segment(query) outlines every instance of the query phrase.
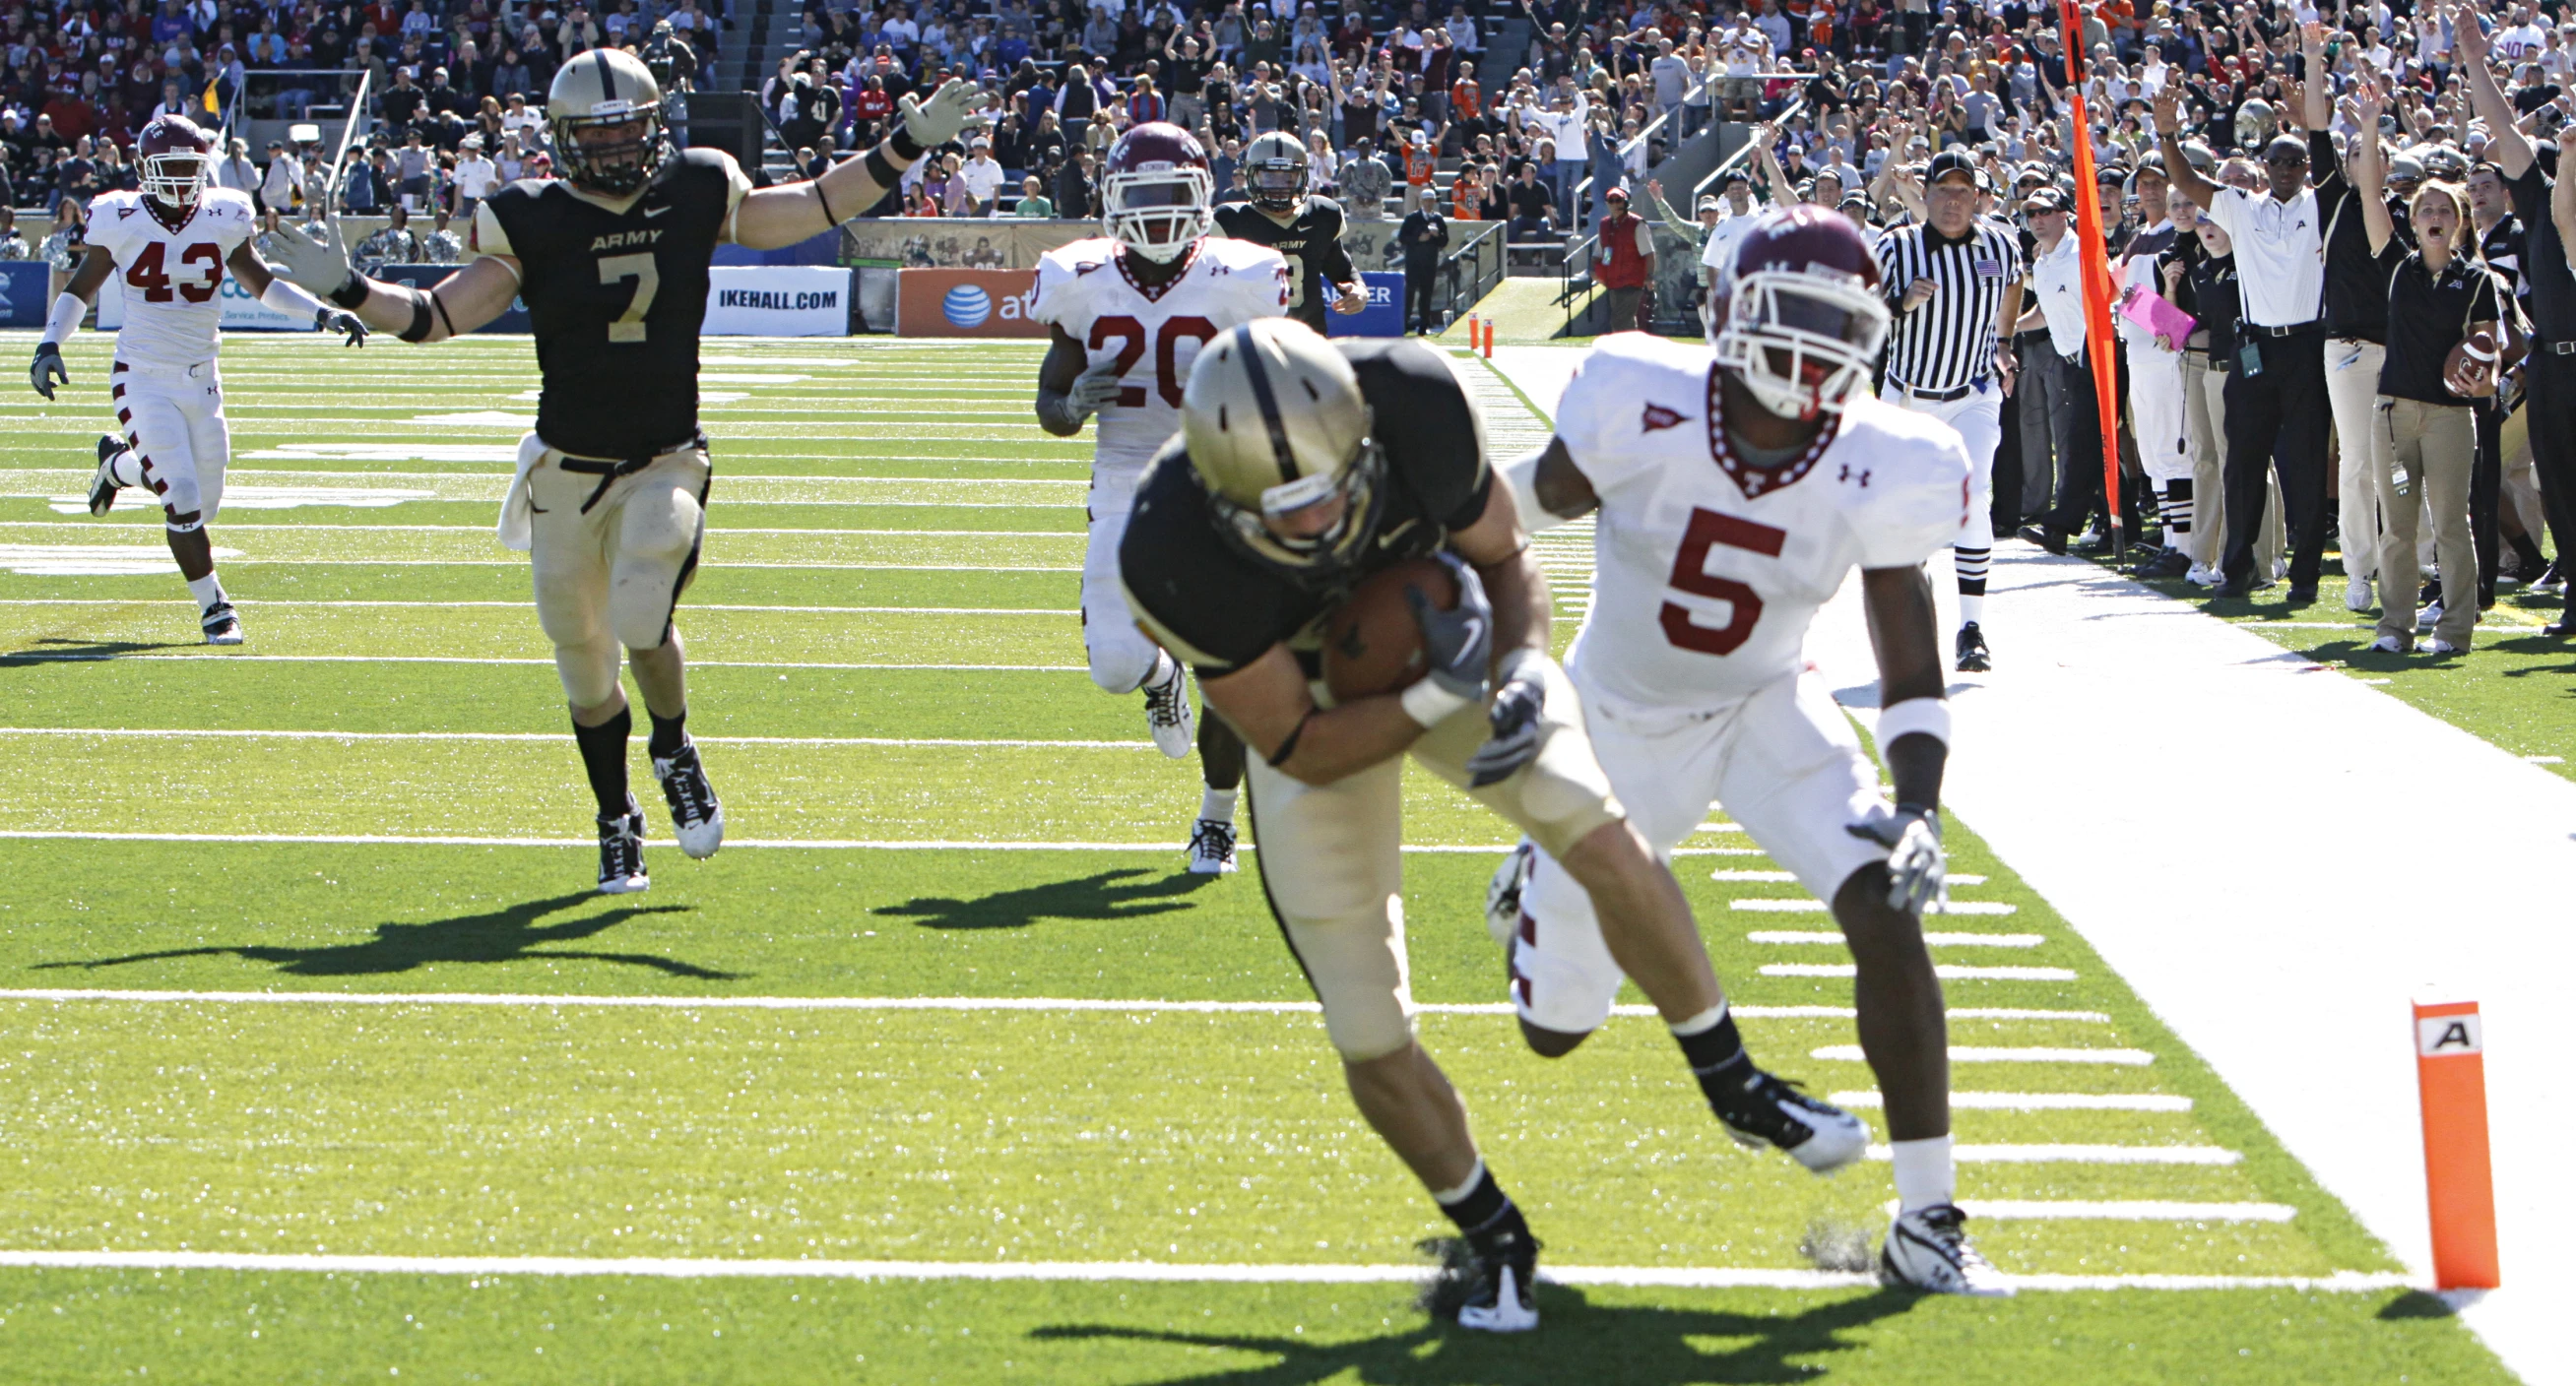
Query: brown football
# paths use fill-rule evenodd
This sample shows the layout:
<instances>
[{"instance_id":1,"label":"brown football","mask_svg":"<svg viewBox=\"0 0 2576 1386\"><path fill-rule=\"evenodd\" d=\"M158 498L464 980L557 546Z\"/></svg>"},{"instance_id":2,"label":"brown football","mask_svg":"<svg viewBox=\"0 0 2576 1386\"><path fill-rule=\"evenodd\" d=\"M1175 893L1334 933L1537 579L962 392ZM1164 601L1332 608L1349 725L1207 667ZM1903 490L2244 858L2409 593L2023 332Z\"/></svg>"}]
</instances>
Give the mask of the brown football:
<instances>
[{"instance_id":1,"label":"brown football","mask_svg":"<svg viewBox=\"0 0 2576 1386\"><path fill-rule=\"evenodd\" d=\"M1326 620L1321 664L1324 681L1336 702L1396 692L1412 685L1427 672L1421 629L1404 591L1418 586L1438 610L1454 610L1460 597L1457 581L1445 566L1430 558L1417 558L1401 562L1365 578Z\"/></svg>"},{"instance_id":2,"label":"brown football","mask_svg":"<svg viewBox=\"0 0 2576 1386\"><path fill-rule=\"evenodd\" d=\"M2480 329L2455 346L2445 359L2443 380L2452 393L2470 398L2492 397L2496 392L2498 372L2495 358L2497 347L2492 334ZM2486 356L2484 361L2473 359L2472 349Z\"/></svg>"}]
</instances>

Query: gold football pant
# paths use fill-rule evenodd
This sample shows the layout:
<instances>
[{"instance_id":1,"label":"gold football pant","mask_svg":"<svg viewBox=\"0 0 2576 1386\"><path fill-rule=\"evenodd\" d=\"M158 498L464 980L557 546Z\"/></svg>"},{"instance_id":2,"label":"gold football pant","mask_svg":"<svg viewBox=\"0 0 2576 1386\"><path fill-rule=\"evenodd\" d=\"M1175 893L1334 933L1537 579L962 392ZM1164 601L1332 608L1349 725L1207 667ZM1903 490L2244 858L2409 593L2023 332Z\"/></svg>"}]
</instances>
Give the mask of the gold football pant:
<instances>
[{"instance_id":1,"label":"gold football pant","mask_svg":"<svg viewBox=\"0 0 2576 1386\"><path fill-rule=\"evenodd\" d=\"M706 450L694 444L652 457L641 469L617 475L622 464L571 457L549 448L529 473L534 591L541 625L554 646L559 676L571 705L587 708L607 702L618 683L620 647L650 651L668 641L676 601L694 576L704 533L703 504L712 474Z\"/></svg>"},{"instance_id":2,"label":"gold football pant","mask_svg":"<svg viewBox=\"0 0 2576 1386\"><path fill-rule=\"evenodd\" d=\"M1272 910L1321 1004L1330 1040L1346 1062L1359 1063L1400 1051L1413 1041L1412 1005L1403 933L1401 856L1403 756L1392 758L1324 786L1309 785L1275 769L1257 754L1248 758L1248 803L1260 874ZM1625 817L1590 744L1577 694L1561 670L1550 665L1541 752L1500 784L1466 792L1559 858L1597 828ZM1490 735L1486 707L1465 708L1425 732L1408 754L1443 780L1465 789L1467 761Z\"/></svg>"}]
</instances>

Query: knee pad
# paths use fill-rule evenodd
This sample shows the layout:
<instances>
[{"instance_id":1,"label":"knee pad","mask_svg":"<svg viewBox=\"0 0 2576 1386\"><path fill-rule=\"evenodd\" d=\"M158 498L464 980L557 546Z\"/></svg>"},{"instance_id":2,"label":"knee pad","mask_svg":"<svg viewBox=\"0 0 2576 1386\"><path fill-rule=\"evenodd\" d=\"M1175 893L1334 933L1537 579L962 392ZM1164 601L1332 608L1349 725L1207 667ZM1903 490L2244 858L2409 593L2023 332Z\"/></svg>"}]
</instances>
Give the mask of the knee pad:
<instances>
[{"instance_id":1,"label":"knee pad","mask_svg":"<svg viewBox=\"0 0 2576 1386\"><path fill-rule=\"evenodd\" d=\"M1138 691L1154 673L1162 655L1160 648L1131 627L1123 631L1090 631L1086 641L1089 673L1097 686L1108 693L1124 695Z\"/></svg>"},{"instance_id":2,"label":"knee pad","mask_svg":"<svg viewBox=\"0 0 2576 1386\"><path fill-rule=\"evenodd\" d=\"M603 641L592 640L573 643L557 643L554 653L558 672L568 702L577 707L595 707L609 700L618 687L619 655L616 645Z\"/></svg>"},{"instance_id":3,"label":"knee pad","mask_svg":"<svg viewBox=\"0 0 2576 1386\"><path fill-rule=\"evenodd\" d=\"M669 640L676 601L694 567L694 553L678 564L652 565L621 563L609 594L608 623L617 643L634 650L657 650Z\"/></svg>"},{"instance_id":4,"label":"knee pad","mask_svg":"<svg viewBox=\"0 0 2576 1386\"><path fill-rule=\"evenodd\" d=\"M1375 908L1336 917L1279 915L1282 926L1323 1008L1329 1040L1346 1063L1362 1063L1400 1051L1414 1041L1411 997L1404 952L1401 898L1390 896Z\"/></svg>"}]
</instances>

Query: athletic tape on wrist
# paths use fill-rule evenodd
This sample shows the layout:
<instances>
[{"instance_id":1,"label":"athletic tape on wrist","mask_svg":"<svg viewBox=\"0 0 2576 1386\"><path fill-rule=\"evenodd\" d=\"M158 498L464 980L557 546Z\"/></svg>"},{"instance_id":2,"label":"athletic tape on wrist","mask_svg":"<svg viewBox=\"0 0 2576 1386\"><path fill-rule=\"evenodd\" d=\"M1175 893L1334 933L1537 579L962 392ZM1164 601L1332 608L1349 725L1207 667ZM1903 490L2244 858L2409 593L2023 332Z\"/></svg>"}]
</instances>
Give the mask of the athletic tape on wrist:
<instances>
[{"instance_id":1,"label":"athletic tape on wrist","mask_svg":"<svg viewBox=\"0 0 2576 1386\"><path fill-rule=\"evenodd\" d=\"M869 149L863 159L868 175L877 183L881 190L892 191L900 185L902 173L885 154L883 145Z\"/></svg>"},{"instance_id":2,"label":"athletic tape on wrist","mask_svg":"<svg viewBox=\"0 0 2576 1386\"><path fill-rule=\"evenodd\" d=\"M316 313L321 309L320 303L290 281L283 278L273 277L260 296L260 304L278 312L291 315L306 315Z\"/></svg>"},{"instance_id":3,"label":"athletic tape on wrist","mask_svg":"<svg viewBox=\"0 0 2576 1386\"><path fill-rule=\"evenodd\" d=\"M1408 716L1427 730L1469 705L1470 700L1447 689L1434 679L1426 677L1405 690L1399 701Z\"/></svg>"},{"instance_id":4,"label":"athletic tape on wrist","mask_svg":"<svg viewBox=\"0 0 2576 1386\"><path fill-rule=\"evenodd\" d=\"M921 158L928 149L912 136L905 125L898 121L888 135L883 145L891 148L895 157L901 158L908 164Z\"/></svg>"},{"instance_id":5,"label":"athletic tape on wrist","mask_svg":"<svg viewBox=\"0 0 2576 1386\"><path fill-rule=\"evenodd\" d=\"M57 296L42 336L45 344L58 346L76 332L89 306L76 295L67 292Z\"/></svg>"},{"instance_id":6,"label":"athletic tape on wrist","mask_svg":"<svg viewBox=\"0 0 2576 1386\"><path fill-rule=\"evenodd\" d=\"M1951 714L1945 699L1936 697L1919 697L1899 702L1883 710L1877 722L1876 735L1882 755L1900 737L1918 733L1928 735L1941 742L1946 749L1951 741Z\"/></svg>"},{"instance_id":7,"label":"athletic tape on wrist","mask_svg":"<svg viewBox=\"0 0 2576 1386\"><path fill-rule=\"evenodd\" d=\"M332 303L345 310L355 311L363 305L370 293L370 281L353 271L347 279L327 296Z\"/></svg>"}]
</instances>

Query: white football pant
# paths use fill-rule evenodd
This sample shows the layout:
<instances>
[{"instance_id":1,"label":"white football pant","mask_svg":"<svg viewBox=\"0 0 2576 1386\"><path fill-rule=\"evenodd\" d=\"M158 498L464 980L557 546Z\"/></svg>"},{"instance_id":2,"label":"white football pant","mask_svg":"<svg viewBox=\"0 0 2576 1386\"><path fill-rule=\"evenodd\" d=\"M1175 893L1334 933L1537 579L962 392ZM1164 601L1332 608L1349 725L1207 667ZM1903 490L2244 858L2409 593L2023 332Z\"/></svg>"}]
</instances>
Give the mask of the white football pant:
<instances>
[{"instance_id":1,"label":"white football pant","mask_svg":"<svg viewBox=\"0 0 2576 1386\"><path fill-rule=\"evenodd\" d=\"M111 369L111 393L126 444L140 461L141 483L155 492L171 530L184 532L196 530L218 513L229 455L229 436L217 366L213 360L183 367L137 365L118 360Z\"/></svg>"},{"instance_id":2,"label":"white football pant","mask_svg":"<svg viewBox=\"0 0 2576 1386\"><path fill-rule=\"evenodd\" d=\"M1593 751L1631 822L1661 860L1699 829L1714 801L1757 847L1828 904L1854 872L1888 859L1888 848L1846 831L1881 801L1877 772L1821 676L1811 670L1776 680L1733 706L1712 712L1622 706L1586 690L1582 699ZM1536 1026L1564 1033L1587 1033L1604 1023L1625 975L1609 953L1587 893L1543 848L1523 898L1521 931L1513 955L1512 998L1519 1016Z\"/></svg>"},{"instance_id":3,"label":"white football pant","mask_svg":"<svg viewBox=\"0 0 2576 1386\"><path fill-rule=\"evenodd\" d=\"M650 652L668 641L677 600L695 573L704 531L704 501L712 474L708 454L694 444L656 456L644 469L614 479L564 470L565 454L549 449L529 472L534 590L541 625L554 646L559 675L571 705L591 708L608 701L618 684L620 647Z\"/></svg>"},{"instance_id":4,"label":"white football pant","mask_svg":"<svg viewBox=\"0 0 2576 1386\"><path fill-rule=\"evenodd\" d=\"M1992 466L2001 438L2002 391L1991 379L1958 400L1936 401L1914 398L1891 386L1881 397L1898 406L1946 422L1959 433L1971 462L1970 490L1965 519L1959 534L1952 540L1957 579L1979 585L1974 589L1982 597L1994 540L1992 521Z\"/></svg>"},{"instance_id":5,"label":"white football pant","mask_svg":"<svg viewBox=\"0 0 2576 1386\"><path fill-rule=\"evenodd\" d=\"M1138 627L1121 582L1119 551L1141 471L1096 472L1087 499L1088 536L1081 587L1082 624L1090 675L1102 690L1116 694L1133 693L1145 683L1158 665L1161 649Z\"/></svg>"},{"instance_id":6,"label":"white football pant","mask_svg":"<svg viewBox=\"0 0 2576 1386\"><path fill-rule=\"evenodd\" d=\"M2375 429L2374 410L2386 348L2380 344L2337 337L2324 345L2327 390L2338 442L2339 520L2343 558L2348 579L2371 579L2376 576L2382 524L2376 501L2373 454Z\"/></svg>"}]
</instances>

